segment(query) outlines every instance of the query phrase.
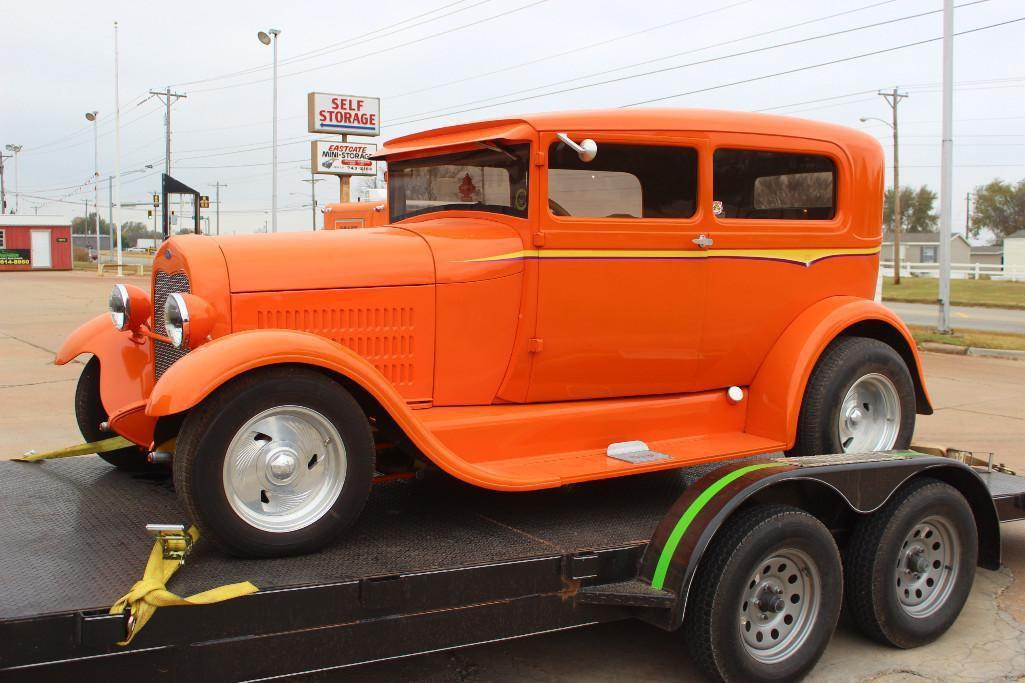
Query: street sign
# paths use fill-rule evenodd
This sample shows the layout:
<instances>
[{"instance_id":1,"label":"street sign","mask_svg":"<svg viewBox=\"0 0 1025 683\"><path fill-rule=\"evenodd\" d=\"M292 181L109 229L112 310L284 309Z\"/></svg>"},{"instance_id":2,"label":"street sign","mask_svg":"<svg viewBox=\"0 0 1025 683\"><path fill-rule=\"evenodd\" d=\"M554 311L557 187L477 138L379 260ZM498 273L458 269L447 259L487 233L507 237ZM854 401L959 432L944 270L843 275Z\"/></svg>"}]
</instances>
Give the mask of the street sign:
<instances>
[{"instance_id":1,"label":"street sign","mask_svg":"<svg viewBox=\"0 0 1025 683\"><path fill-rule=\"evenodd\" d=\"M210 204L209 197L210 196L202 195L200 197L200 208L209 208Z\"/></svg>"},{"instance_id":2,"label":"street sign","mask_svg":"<svg viewBox=\"0 0 1025 683\"><path fill-rule=\"evenodd\" d=\"M380 132L380 98L312 92L308 94L308 130L312 133L345 134L368 136L378 136Z\"/></svg>"},{"instance_id":3,"label":"street sign","mask_svg":"<svg viewBox=\"0 0 1025 683\"><path fill-rule=\"evenodd\" d=\"M311 165L315 173L345 176L375 176L377 172L376 162L369 158L377 152L377 145L368 143L356 142L344 142L333 140L313 140L311 144Z\"/></svg>"}]
</instances>

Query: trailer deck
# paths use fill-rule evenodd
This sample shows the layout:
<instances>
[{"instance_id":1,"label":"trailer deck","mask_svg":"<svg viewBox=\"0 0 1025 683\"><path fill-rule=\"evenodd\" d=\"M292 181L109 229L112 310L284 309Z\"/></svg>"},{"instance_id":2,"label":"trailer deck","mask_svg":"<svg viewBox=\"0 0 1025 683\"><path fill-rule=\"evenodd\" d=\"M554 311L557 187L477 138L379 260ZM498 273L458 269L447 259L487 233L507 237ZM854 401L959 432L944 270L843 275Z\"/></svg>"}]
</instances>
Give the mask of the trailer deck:
<instances>
[{"instance_id":1,"label":"trailer deck","mask_svg":"<svg viewBox=\"0 0 1025 683\"><path fill-rule=\"evenodd\" d=\"M182 596L245 579L260 587L259 593L216 605L161 609L127 648L113 644L125 636L125 616L107 614L110 605L140 578L151 543L143 525L186 521L167 476L125 474L92 457L33 464L0 461L0 673L17 680L50 680L62 676L107 677L115 666L120 677L139 672L157 680L232 680L261 678L334 668L636 616L636 607L659 596L642 596L630 606L614 600L576 600L581 586L609 586L619 595L637 575L640 559L659 523L686 488L719 464L531 493L504 494L478 489L441 475L377 486L355 529L331 548L309 556L270 560L244 560L227 557L202 539L167 588ZM1025 518L1025 478L995 472L983 474L1002 520Z\"/></svg>"}]
</instances>

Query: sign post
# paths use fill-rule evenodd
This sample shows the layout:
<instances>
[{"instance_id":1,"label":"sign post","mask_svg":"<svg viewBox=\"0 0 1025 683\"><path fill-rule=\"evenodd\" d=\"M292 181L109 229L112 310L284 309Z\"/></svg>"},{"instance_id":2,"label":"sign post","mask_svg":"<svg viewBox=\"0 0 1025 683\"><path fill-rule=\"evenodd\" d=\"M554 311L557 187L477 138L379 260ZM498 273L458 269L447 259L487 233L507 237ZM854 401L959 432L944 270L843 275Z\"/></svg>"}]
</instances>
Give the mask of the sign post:
<instances>
[{"instance_id":1,"label":"sign post","mask_svg":"<svg viewBox=\"0 0 1025 683\"><path fill-rule=\"evenodd\" d=\"M312 141L311 168L313 173L338 175L340 183L340 200L345 203L350 200L350 177L354 175L376 175L376 163L368 158L376 149L375 145L348 142L348 135L353 135L374 137L380 135L380 99L372 97L311 92L308 96L308 132L341 136L341 143L324 140Z\"/></svg>"}]
</instances>

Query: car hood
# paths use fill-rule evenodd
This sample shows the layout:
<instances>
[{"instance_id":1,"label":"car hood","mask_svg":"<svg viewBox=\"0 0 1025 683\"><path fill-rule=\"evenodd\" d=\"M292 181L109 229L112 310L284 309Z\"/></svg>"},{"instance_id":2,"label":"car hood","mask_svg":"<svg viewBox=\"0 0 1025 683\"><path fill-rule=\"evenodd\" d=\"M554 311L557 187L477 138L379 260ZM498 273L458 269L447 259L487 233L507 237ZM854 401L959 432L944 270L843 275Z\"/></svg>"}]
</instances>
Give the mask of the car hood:
<instances>
[{"instance_id":1,"label":"car hood","mask_svg":"<svg viewBox=\"0 0 1025 683\"><path fill-rule=\"evenodd\" d=\"M231 293L434 284L435 280L434 260L426 241L418 235L400 228L386 227L292 233L241 235L216 238L226 261Z\"/></svg>"}]
</instances>

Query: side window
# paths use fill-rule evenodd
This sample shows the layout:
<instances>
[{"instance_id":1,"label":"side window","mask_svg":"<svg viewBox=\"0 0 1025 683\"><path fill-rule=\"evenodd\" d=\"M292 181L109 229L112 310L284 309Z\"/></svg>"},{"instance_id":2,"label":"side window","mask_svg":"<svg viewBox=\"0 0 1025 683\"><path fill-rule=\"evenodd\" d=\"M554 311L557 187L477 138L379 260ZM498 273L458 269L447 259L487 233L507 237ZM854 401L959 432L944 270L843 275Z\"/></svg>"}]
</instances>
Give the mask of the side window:
<instances>
[{"instance_id":1,"label":"side window","mask_svg":"<svg viewBox=\"0 0 1025 683\"><path fill-rule=\"evenodd\" d=\"M730 149L720 149L715 152L713 160L713 214L723 218L804 220L828 220L834 218L836 211L836 166L831 158L821 155Z\"/></svg>"},{"instance_id":2,"label":"side window","mask_svg":"<svg viewBox=\"0 0 1025 683\"><path fill-rule=\"evenodd\" d=\"M549 147L548 192L548 207L552 215L597 218L688 218L695 214L697 191L697 152L694 148L599 143L597 157L589 162L582 162L575 152L560 141Z\"/></svg>"},{"instance_id":3,"label":"side window","mask_svg":"<svg viewBox=\"0 0 1025 683\"><path fill-rule=\"evenodd\" d=\"M920 258L922 263L937 263L937 246L922 246Z\"/></svg>"}]
</instances>

